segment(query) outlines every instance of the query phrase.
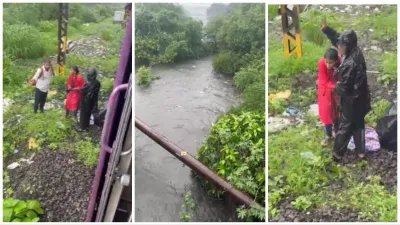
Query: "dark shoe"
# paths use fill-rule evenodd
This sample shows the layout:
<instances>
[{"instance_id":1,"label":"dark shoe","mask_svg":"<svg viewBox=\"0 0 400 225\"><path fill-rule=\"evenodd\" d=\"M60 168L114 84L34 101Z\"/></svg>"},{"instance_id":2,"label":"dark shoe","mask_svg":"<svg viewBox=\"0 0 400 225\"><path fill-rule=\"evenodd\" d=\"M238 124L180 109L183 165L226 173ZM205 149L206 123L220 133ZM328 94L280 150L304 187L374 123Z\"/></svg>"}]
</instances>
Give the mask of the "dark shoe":
<instances>
[{"instance_id":1,"label":"dark shoe","mask_svg":"<svg viewBox=\"0 0 400 225\"><path fill-rule=\"evenodd\" d=\"M332 156L332 160L336 162L340 162L342 158L342 157L339 156L335 153L333 153Z\"/></svg>"}]
</instances>

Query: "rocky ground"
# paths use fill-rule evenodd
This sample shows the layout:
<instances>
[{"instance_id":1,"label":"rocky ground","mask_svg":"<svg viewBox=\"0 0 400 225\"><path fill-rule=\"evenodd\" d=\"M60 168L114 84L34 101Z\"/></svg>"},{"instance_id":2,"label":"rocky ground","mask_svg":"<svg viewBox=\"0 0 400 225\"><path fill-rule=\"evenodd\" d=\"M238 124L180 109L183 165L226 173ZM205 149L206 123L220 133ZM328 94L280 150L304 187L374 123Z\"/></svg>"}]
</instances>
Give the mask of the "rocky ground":
<instances>
[{"instance_id":1,"label":"rocky ground","mask_svg":"<svg viewBox=\"0 0 400 225\"><path fill-rule=\"evenodd\" d=\"M382 61L376 60L381 56L390 52L397 52L397 40L376 40L372 39L371 34L375 30L358 30L354 28L357 33L359 40L359 45L363 51L367 62L368 78L368 82L372 93L373 102L383 99L392 101L397 99L397 82L392 82L387 86L382 85L378 80L380 74L379 69ZM368 222L363 218L361 218L360 213L352 209L344 209L338 210L330 207L316 208L309 210L305 212L297 210L291 203L294 199L290 196L286 196L276 207L281 210L279 215L268 220L271 222L358 222L363 221ZM392 152L382 149L375 153L367 155L367 169L363 170L356 169L352 166L357 162L357 157L350 153L345 156L342 165L348 168L351 172L355 174L359 182L366 181L367 177L371 175L377 175L381 177L381 184L392 193L396 193L397 181L397 152ZM349 19L357 17L361 15L368 15L374 12L378 12L382 10L383 5L368 6L362 5L358 6L342 5L309 5L308 8L315 8L324 11L330 11L349 16ZM298 119L288 116L278 116L276 117L269 117L269 132L275 132L298 123ZM306 74L300 74L292 80L293 92L300 92L309 88L315 87L315 76L311 76ZM275 22L269 22L269 38L277 39L281 38L279 18L275 18ZM344 184L332 182L328 188L335 190L343 189Z\"/></svg>"},{"instance_id":2,"label":"rocky ground","mask_svg":"<svg viewBox=\"0 0 400 225\"><path fill-rule=\"evenodd\" d=\"M41 218L41 222L83 222L86 216L90 195L92 182L94 177L95 167L89 168L76 159L76 154L72 150L62 149L54 150L44 149L37 152L29 151L20 151L5 160L3 171L6 171L10 179L9 184L5 184L5 189L11 187L14 192L14 198L19 199L34 199L39 201L43 209L45 209L45 213ZM101 127L91 126L88 132L93 139L99 142L101 134ZM20 165L13 169L10 165L16 165L16 163Z\"/></svg>"}]
</instances>

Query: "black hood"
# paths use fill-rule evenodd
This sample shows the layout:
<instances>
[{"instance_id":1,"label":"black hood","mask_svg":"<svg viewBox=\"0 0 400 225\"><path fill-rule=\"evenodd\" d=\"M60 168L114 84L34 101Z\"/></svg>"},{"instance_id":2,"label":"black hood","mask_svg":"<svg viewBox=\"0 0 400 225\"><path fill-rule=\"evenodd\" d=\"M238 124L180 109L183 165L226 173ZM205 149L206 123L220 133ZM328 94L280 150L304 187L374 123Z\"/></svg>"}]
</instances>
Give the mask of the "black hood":
<instances>
[{"instance_id":1,"label":"black hood","mask_svg":"<svg viewBox=\"0 0 400 225\"><path fill-rule=\"evenodd\" d=\"M352 30L347 30L340 35L338 39L338 45L344 45L346 48L346 55L349 55L353 50L357 48L357 37L356 33Z\"/></svg>"},{"instance_id":2,"label":"black hood","mask_svg":"<svg viewBox=\"0 0 400 225\"><path fill-rule=\"evenodd\" d=\"M96 70L92 68L92 69L89 70L88 73L87 77L88 81L92 81L96 79L97 75L97 71Z\"/></svg>"}]
</instances>

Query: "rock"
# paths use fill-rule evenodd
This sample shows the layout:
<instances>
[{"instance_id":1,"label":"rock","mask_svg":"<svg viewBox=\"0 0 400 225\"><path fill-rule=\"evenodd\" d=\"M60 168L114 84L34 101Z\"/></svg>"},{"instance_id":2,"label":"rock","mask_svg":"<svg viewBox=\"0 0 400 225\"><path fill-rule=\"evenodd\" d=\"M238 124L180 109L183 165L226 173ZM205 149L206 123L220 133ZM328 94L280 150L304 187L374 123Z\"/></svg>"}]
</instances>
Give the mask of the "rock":
<instances>
[{"instance_id":1,"label":"rock","mask_svg":"<svg viewBox=\"0 0 400 225\"><path fill-rule=\"evenodd\" d=\"M345 13L345 10L340 10L341 13Z\"/></svg>"},{"instance_id":2,"label":"rock","mask_svg":"<svg viewBox=\"0 0 400 225\"><path fill-rule=\"evenodd\" d=\"M289 119L276 117L269 117L268 120L268 132L273 133L280 131L290 126L290 124L291 124Z\"/></svg>"},{"instance_id":3,"label":"rock","mask_svg":"<svg viewBox=\"0 0 400 225\"><path fill-rule=\"evenodd\" d=\"M370 32L374 32L374 29L370 28L369 30Z\"/></svg>"},{"instance_id":4,"label":"rock","mask_svg":"<svg viewBox=\"0 0 400 225\"><path fill-rule=\"evenodd\" d=\"M379 12L381 10L379 8L375 8L374 10L375 12Z\"/></svg>"},{"instance_id":5,"label":"rock","mask_svg":"<svg viewBox=\"0 0 400 225\"><path fill-rule=\"evenodd\" d=\"M336 11L339 11L339 8L338 7L334 7L335 12Z\"/></svg>"},{"instance_id":6,"label":"rock","mask_svg":"<svg viewBox=\"0 0 400 225\"><path fill-rule=\"evenodd\" d=\"M370 9L370 6L366 5L368 6L365 6L366 9Z\"/></svg>"},{"instance_id":7,"label":"rock","mask_svg":"<svg viewBox=\"0 0 400 225\"><path fill-rule=\"evenodd\" d=\"M319 114L318 108L318 104L312 104L314 105L310 105L309 110L307 112L312 115L314 116L318 116Z\"/></svg>"},{"instance_id":8,"label":"rock","mask_svg":"<svg viewBox=\"0 0 400 225\"><path fill-rule=\"evenodd\" d=\"M379 47L374 45L375 46L371 46L371 50L373 50L377 52L382 54L384 51L383 49Z\"/></svg>"}]
</instances>

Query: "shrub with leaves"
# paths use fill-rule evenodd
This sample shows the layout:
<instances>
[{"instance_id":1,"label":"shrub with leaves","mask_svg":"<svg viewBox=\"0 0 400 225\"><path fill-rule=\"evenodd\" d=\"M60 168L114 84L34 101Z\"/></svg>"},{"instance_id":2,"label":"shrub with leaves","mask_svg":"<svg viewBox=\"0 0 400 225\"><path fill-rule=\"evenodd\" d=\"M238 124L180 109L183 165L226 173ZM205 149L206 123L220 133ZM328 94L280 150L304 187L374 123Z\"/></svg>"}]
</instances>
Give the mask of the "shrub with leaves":
<instances>
[{"instance_id":1,"label":"shrub with leaves","mask_svg":"<svg viewBox=\"0 0 400 225\"><path fill-rule=\"evenodd\" d=\"M9 25L5 24L3 29L4 47L4 52L13 57L18 58L27 58L32 59L44 56L45 52L45 40L42 38L37 38L42 36L39 31L33 27L28 25L14 24L16 25Z\"/></svg>"},{"instance_id":2,"label":"shrub with leaves","mask_svg":"<svg viewBox=\"0 0 400 225\"><path fill-rule=\"evenodd\" d=\"M213 61L213 67L216 71L221 73L226 74L232 75L240 69L239 65L240 55L230 51L223 51L216 56Z\"/></svg>"},{"instance_id":3,"label":"shrub with leaves","mask_svg":"<svg viewBox=\"0 0 400 225\"><path fill-rule=\"evenodd\" d=\"M40 214L41 216L44 212L44 211L41 207L39 202L35 200L26 200L28 201L19 200L11 198L8 198L3 201L3 222L39 222L40 218Z\"/></svg>"},{"instance_id":4,"label":"shrub with leaves","mask_svg":"<svg viewBox=\"0 0 400 225\"><path fill-rule=\"evenodd\" d=\"M90 138L84 138L86 139L78 142L77 143L75 147L75 150L78 155L78 160L82 161L88 167L92 167L96 165L97 165L98 157L100 150L100 146L94 144Z\"/></svg>"},{"instance_id":5,"label":"shrub with leaves","mask_svg":"<svg viewBox=\"0 0 400 225\"><path fill-rule=\"evenodd\" d=\"M148 87L152 81L156 79L156 78L151 72L151 68L143 66L141 67L140 67L137 73L138 79L138 84L143 87Z\"/></svg>"},{"instance_id":6,"label":"shrub with leaves","mask_svg":"<svg viewBox=\"0 0 400 225\"><path fill-rule=\"evenodd\" d=\"M232 114L222 116L212 127L211 133L207 137L206 141L197 154L200 161L231 183L238 189L249 194L257 202L261 204L265 204L265 113L243 112L237 115ZM264 212L256 209L258 207L250 207L246 209L240 208L239 213L240 218L247 220L264 220ZM219 196L223 193L213 187L209 182L205 181L205 185L213 195Z\"/></svg>"},{"instance_id":7,"label":"shrub with leaves","mask_svg":"<svg viewBox=\"0 0 400 225\"><path fill-rule=\"evenodd\" d=\"M192 197L192 193L189 191L185 193L184 200L184 204L180 213L179 212L181 221L186 222L190 222L193 216L193 211L195 207L195 204Z\"/></svg>"},{"instance_id":8,"label":"shrub with leaves","mask_svg":"<svg viewBox=\"0 0 400 225\"><path fill-rule=\"evenodd\" d=\"M387 86L389 84L393 81L396 81L397 79L397 53L391 53L383 55L383 62L380 68L380 69L382 72L382 74L378 77L378 81L379 81L385 85Z\"/></svg>"}]
</instances>

